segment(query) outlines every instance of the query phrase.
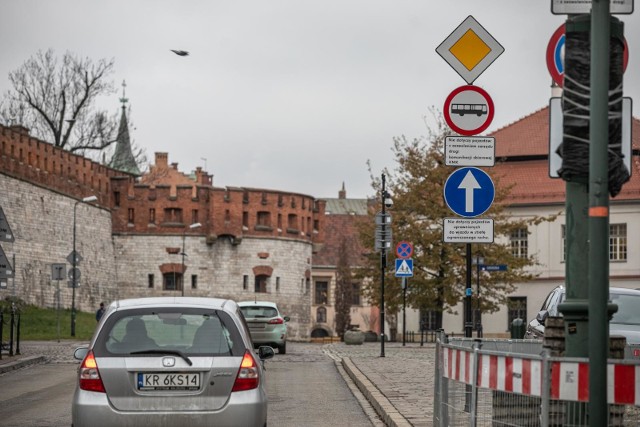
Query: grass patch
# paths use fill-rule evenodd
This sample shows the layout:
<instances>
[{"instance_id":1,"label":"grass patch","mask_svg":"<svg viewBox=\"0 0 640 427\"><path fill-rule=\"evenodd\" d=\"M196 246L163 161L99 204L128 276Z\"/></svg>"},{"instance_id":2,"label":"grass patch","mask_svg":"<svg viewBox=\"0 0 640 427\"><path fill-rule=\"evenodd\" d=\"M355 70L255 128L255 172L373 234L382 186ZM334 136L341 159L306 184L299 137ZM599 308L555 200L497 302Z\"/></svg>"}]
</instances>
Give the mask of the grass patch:
<instances>
[{"instance_id":1,"label":"grass patch","mask_svg":"<svg viewBox=\"0 0 640 427\"><path fill-rule=\"evenodd\" d=\"M61 309L59 312L59 336L58 333L58 311L54 309L41 308L34 306L25 306L22 311L20 322L20 340L51 340L64 339L89 340L92 336L97 324L94 313L76 311L76 333L75 337L71 337L71 309ZM7 343L9 339L10 321L10 314L5 311L2 329L2 341Z\"/></svg>"}]
</instances>

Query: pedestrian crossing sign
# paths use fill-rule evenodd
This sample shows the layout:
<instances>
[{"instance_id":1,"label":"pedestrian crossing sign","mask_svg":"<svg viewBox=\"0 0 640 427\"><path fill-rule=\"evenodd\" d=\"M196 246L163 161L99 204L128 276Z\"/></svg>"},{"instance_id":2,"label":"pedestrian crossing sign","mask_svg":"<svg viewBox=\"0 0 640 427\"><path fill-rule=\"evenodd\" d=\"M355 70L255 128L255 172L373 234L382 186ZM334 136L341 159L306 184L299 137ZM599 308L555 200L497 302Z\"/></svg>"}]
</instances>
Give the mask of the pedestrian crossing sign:
<instances>
[{"instance_id":1,"label":"pedestrian crossing sign","mask_svg":"<svg viewBox=\"0 0 640 427\"><path fill-rule=\"evenodd\" d=\"M413 259L395 259L395 277L413 277Z\"/></svg>"}]
</instances>

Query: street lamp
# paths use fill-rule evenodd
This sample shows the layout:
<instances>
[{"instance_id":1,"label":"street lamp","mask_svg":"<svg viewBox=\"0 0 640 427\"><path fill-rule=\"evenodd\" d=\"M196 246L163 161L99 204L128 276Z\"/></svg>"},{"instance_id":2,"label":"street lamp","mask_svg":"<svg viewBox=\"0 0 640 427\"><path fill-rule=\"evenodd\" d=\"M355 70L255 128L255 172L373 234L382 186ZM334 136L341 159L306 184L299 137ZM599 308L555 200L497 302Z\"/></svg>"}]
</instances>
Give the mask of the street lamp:
<instances>
[{"instance_id":1,"label":"street lamp","mask_svg":"<svg viewBox=\"0 0 640 427\"><path fill-rule=\"evenodd\" d=\"M185 242L186 230L183 231L182 242L182 263L181 267L182 277L182 296L186 295L185 294L185 276L184 272L185 268L184 264L185 258ZM189 229L194 229L199 228L203 225L200 223L194 223L189 226Z\"/></svg>"},{"instance_id":2,"label":"street lamp","mask_svg":"<svg viewBox=\"0 0 640 427\"><path fill-rule=\"evenodd\" d=\"M71 336L75 337L76 316L75 305L75 299L77 283L77 272L78 272L76 268L78 260L78 256L76 252L76 208L79 203L88 203L93 202L99 200L95 195L93 196L86 197L81 200L75 202L73 212L73 239L72 262L71 278L72 284L72 299L71 322Z\"/></svg>"}]
</instances>

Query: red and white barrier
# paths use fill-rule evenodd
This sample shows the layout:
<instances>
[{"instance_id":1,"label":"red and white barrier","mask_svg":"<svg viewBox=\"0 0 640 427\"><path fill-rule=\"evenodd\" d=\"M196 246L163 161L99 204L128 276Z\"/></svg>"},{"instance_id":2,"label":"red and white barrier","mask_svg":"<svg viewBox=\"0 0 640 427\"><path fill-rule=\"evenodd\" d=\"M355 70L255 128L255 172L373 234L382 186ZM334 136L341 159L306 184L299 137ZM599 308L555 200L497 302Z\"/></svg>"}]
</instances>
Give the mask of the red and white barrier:
<instances>
[{"instance_id":1,"label":"red and white barrier","mask_svg":"<svg viewBox=\"0 0 640 427\"><path fill-rule=\"evenodd\" d=\"M543 378L542 363L541 359L530 359L519 357L478 354L477 387L541 397ZM589 401L589 367L587 362L570 362L552 361L551 366L551 384L550 397L557 400L578 401ZM608 364L608 403L640 406L640 365ZM444 377L471 385L473 376L473 352L454 348L442 348L443 370Z\"/></svg>"}]
</instances>

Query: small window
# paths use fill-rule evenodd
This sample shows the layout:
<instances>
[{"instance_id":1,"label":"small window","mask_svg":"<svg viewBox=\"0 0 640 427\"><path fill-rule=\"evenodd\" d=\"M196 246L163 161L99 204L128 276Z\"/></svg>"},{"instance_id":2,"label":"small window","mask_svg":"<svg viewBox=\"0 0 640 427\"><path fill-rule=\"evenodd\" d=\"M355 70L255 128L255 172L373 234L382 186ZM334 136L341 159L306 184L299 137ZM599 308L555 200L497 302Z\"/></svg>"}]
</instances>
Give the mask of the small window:
<instances>
[{"instance_id":1,"label":"small window","mask_svg":"<svg viewBox=\"0 0 640 427\"><path fill-rule=\"evenodd\" d=\"M255 277L255 292L258 293L266 293L267 291L267 284L268 276L264 275L259 275Z\"/></svg>"},{"instance_id":2,"label":"small window","mask_svg":"<svg viewBox=\"0 0 640 427\"><path fill-rule=\"evenodd\" d=\"M117 207L121 206L120 205L120 192L117 192L117 191L113 193L114 199L114 205Z\"/></svg>"},{"instance_id":3,"label":"small window","mask_svg":"<svg viewBox=\"0 0 640 427\"><path fill-rule=\"evenodd\" d=\"M324 281L316 281L315 298L315 304L318 305L328 304L328 282Z\"/></svg>"},{"instance_id":4,"label":"small window","mask_svg":"<svg viewBox=\"0 0 640 427\"><path fill-rule=\"evenodd\" d=\"M249 213L246 211L244 211L243 214L243 226L248 228L249 218Z\"/></svg>"},{"instance_id":5,"label":"small window","mask_svg":"<svg viewBox=\"0 0 640 427\"><path fill-rule=\"evenodd\" d=\"M155 208L150 208L149 211L149 223L154 224L155 222Z\"/></svg>"},{"instance_id":6,"label":"small window","mask_svg":"<svg viewBox=\"0 0 640 427\"><path fill-rule=\"evenodd\" d=\"M191 289L197 289L197 280L198 276L196 275L191 275Z\"/></svg>"},{"instance_id":7,"label":"small window","mask_svg":"<svg viewBox=\"0 0 640 427\"><path fill-rule=\"evenodd\" d=\"M263 227L271 227L271 213L267 211L259 211L257 214L257 225Z\"/></svg>"},{"instance_id":8,"label":"small window","mask_svg":"<svg viewBox=\"0 0 640 427\"><path fill-rule=\"evenodd\" d=\"M288 229L297 230L298 228L298 219L296 214L289 214L288 217Z\"/></svg>"},{"instance_id":9,"label":"small window","mask_svg":"<svg viewBox=\"0 0 640 427\"><path fill-rule=\"evenodd\" d=\"M224 219L226 223L229 223L231 218L230 214L230 210L228 209L225 210L225 215Z\"/></svg>"},{"instance_id":10,"label":"small window","mask_svg":"<svg viewBox=\"0 0 640 427\"><path fill-rule=\"evenodd\" d=\"M170 291L181 290L182 275L179 273L173 272L163 274L163 290Z\"/></svg>"},{"instance_id":11,"label":"small window","mask_svg":"<svg viewBox=\"0 0 640 427\"><path fill-rule=\"evenodd\" d=\"M528 232L526 228L519 228L519 229L512 231L510 235L510 244L511 252L514 257L521 258L528 258Z\"/></svg>"},{"instance_id":12,"label":"small window","mask_svg":"<svg viewBox=\"0 0 640 427\"><path fill-rule=\"evenodd\" d=\"M325 307L318 307L317 311L316 312L316 322L319 323L326 323L327 321L327 311Z\"/></svg>"},{"instance_id":13,"label":"small window","mask_svg":"<svg viewBox=\"0 0 640 427\"><path fill-rule=\"evenodd\" d=\"M148 274L148 288L153 288L154 286L154 274Z\"/></svg>"},{"instance_id":14,"label":"small window","mask_svg":"<svg viewBox=\"0 0 640 427\"><path fill-rule=\"evenodd\" d=\"M358 306L361 305L360 293L361 293L360 289L360 285L356 283L352 284L352 305Z\"/></svg>"},{"instance_id":15,"label":"small window","mask_svg":"<svg viewBox=\"0 0 640 427\"><path fill-rule=\"evenodd\" d=\"M129 224L133 224L135 219L134 214L134 208L129 208L128 211L128 220Z\"/></svg>"},{"instance_id":16,"label":"small window","mask_svg":"<svg viewBox=\"0 0 640 427\"><path fill-rule=\"evenodd\" d=\"M248 279L249 279L248 275L244 275L243 278L243 290L248 290Z\"/></svg>"},{"instance_id":17,"label":"small window","mask_svg":"<svg viewBox=\"0 0 640 427\"><path fill-rule=\"evenodd\" d=\"M199 222L198 217L198 211L197 209L193 209L192 212L192 219L191 223L194 224L195 224Z\"/></svg>"},{"instance_id":18,"label":"small window","mask_svg":"<svg viewBox=\"0 0 640 427\"><path fill-rule=\"evenodd\" d=\"M276 291L279 291L280 289L280 277L276 277Z\"/></svg>"},{"instance_id":19,"label":"small window","mask_svg":"<svg viewBox=\"0 0 640 427\"><path fill-rule=\"evenodd\" d=\"M609 234L609 257L610 261L627 261L627 224L611 224Z\"/></svg>"},{"instance_id":20,"label":"small window","mask_svg":"<svg viewBox=\"0 0 640 427\"><path fill-rule=\"evenodd\" d=\"M182 223L182 209L180 208L165 208L164 211L164 222L171 223Z\"/></svg>"}]
</instances>

